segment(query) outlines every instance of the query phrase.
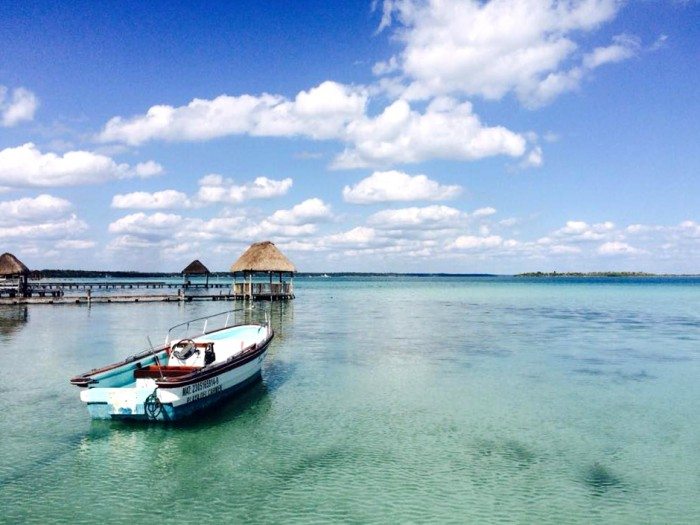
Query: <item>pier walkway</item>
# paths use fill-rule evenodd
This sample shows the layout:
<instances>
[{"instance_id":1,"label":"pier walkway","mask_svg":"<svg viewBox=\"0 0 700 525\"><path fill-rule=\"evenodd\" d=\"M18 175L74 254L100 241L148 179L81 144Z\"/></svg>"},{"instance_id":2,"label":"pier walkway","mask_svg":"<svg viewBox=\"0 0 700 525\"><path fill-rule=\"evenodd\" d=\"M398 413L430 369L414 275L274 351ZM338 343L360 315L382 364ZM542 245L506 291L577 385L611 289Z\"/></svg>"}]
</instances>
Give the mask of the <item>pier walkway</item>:
<instances>
[{"instance_id":1,"label":"pier walkway","mask_svg":"<svg viewBox=\"0 0 700 525\"><path fill-rule=\"evenodd\" d=\"M180 302L205 301L228 301L244 298L235 296L231 294L199 294L195 295L173 294L132 294L128 295L107 294L103 295L73 295L51 296L11 297L0 296L0 305L35 304L80 304L113 303Z\"/></svg>"},{"instance_id":2,"label":"pier walkway","mask_svg":"<svg viewBox=\"0 0 700 525\"><path fill-rule=\"evenodd\" d=\"M23 293L18 285L0 285L0 305L33 304L78 304L111 303L167 302L250 300L286 300L295 298L291 283L236 283L232 284L216 283L190 283L186 284L161 281L114 281L110 282L98 281L42 281L30 283ZM177 289L169 293L165 289Z\"/></svg>"}]
</instances>

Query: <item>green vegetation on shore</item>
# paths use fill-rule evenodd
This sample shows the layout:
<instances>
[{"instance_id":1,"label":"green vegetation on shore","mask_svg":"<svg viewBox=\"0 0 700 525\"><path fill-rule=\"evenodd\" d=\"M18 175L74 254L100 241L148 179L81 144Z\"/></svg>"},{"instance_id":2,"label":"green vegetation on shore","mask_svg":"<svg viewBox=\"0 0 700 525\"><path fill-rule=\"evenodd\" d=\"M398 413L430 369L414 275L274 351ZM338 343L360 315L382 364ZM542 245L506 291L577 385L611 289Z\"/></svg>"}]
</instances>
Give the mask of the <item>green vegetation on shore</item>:
<instances>
[{"instance_id":1,"label":"green vegetation on shore","mask_svg":"<svg viewBox=\"0 0 700 525\"><path fill-rule=\"evenodd\" d=\"M170 278L183 276L178 272L150 272L128 271L102 271L55 269L45 269L34 273L44 278L112 278L116 279L123 278ZM389 272L385 273L379 272L300 272L295 275L301 277L350 277L361 276L370 277L374 276L383 277L399 277L404 276L427 277L495 277L495 274L477 273L458 274L448 273L399 273ZM229 277L233 275L229 272L211 272L209 277Z\"/></svg>"},{"instance_id":2,"label":"green vegetation on shore","mask_svg":"<svg viewBox=\"0 0 700 525\"><path fill-rule=\"evenodd\" d=\"M539 271L537 272L529 272L517 274L518 277L655 277L660 275L658 274L643 272L619 271L586 272L543 272Z\"/></svg>"},{"instance_id":3,"label":"green vegetation on shore","mask_svg":"<svg viewBox=\"0 0 700 525\"><path fill-rule=\"evenodd\" d=\"M128 271L101 271L83 270L45 269L33 273L32 278L84 279L91 278L110 278L114 279L141 278L170 278L183 277L180 272L150 272ZM437 277L500 277L496 274L478 273L428 273L370 272L299 272L295 277ZM684 274L659 274L643 272L619 271L577 272L544 272L538 271L516 274L515 277L624 277L668 277L689 276ZM210 272L210 278L225 278L232 277L231 272ZM507 275L499 275L503 278Z\"/></svg>"}]
</instances>

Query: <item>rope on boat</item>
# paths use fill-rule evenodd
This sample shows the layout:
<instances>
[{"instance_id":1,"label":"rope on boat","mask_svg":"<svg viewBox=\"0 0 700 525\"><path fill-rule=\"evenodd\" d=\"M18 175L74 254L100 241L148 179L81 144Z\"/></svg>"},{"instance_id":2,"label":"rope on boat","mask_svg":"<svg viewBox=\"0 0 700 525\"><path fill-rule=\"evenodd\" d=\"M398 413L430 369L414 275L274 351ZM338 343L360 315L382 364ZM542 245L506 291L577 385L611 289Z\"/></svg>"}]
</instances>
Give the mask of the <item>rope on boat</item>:
<instances>
[{"instance_id":1,"label":"rope on boat","mask_svg":"<svg viewBox=\"0 0 700 525\"><path fill-rule=\"evenodd\" d=\"M158 389L157 386L153 393L148 396L144 402L144 410L148 418L152 420L156 420L163 410L163 406L158 398L157 393Z\"/></svg>"}]
</instances>

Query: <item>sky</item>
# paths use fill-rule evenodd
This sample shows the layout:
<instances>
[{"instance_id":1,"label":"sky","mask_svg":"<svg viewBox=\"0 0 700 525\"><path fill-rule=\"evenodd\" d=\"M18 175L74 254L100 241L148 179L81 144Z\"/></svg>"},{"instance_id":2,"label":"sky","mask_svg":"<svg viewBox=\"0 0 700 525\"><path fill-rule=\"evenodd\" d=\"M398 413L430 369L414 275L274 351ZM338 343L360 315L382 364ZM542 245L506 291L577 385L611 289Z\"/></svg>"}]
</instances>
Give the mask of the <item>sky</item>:
<instances>
[{"instance_id":1,"label":"sky","mask_svg":"<svg viewBox=\"0 0 700 525\"><path fill-rule=\"evenodd\" d=\"M639 271L700 274L700 2L690 0L377 0L338 2L240 0L236 2L4 2L0 11L4 48L0 56L0 252L12 252L33 269L179 271L196 258L214 271L226 271L250 243L270 239L303 271L514 273L530 271Z\"/></svg>"}]
</instances>

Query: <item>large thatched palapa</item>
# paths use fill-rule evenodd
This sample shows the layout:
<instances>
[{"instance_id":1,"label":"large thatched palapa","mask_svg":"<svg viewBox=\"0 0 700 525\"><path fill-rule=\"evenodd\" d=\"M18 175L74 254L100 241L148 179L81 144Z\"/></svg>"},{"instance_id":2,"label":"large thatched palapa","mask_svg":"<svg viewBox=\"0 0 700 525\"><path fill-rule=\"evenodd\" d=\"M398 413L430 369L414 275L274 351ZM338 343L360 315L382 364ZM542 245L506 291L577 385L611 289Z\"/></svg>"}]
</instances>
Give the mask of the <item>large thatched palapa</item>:
<instances>
[{"instance_id":1,"label":"large thatched palapa","mask_svg":"<svg viewBox=\"0 0 700 525\"><path fill-rule=\"evenodd\" d=\"M234 277L233 294L245 298L288 299L294 298L292 277L296 270L294 265L271 241L265 241L252 244L231 267ZM253 275L267 274L270 282L259 282L253 283ZM243 276L243 283L236 282L237 276ZM278 276L278 283L273 283L273 274ZM289 283L282 280L285 275L289 277Z\"/></svg>"},{"instance_id":2,"label":"large thatched palapa","mask_svg":"<svg viewBox=\"0 0 700 525\"><path fill-rule=\"evenodd\" d=\"M28 275L30 272L28 268L16 257L10 253L5 253L0 256L0 276L15 276Z\"/></svg>"}]
</instances>

